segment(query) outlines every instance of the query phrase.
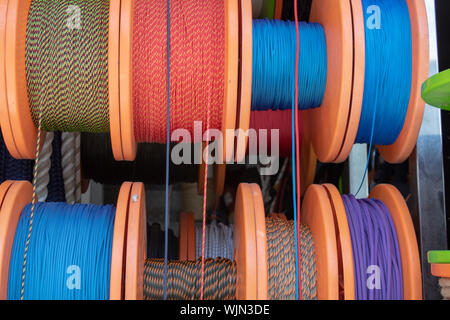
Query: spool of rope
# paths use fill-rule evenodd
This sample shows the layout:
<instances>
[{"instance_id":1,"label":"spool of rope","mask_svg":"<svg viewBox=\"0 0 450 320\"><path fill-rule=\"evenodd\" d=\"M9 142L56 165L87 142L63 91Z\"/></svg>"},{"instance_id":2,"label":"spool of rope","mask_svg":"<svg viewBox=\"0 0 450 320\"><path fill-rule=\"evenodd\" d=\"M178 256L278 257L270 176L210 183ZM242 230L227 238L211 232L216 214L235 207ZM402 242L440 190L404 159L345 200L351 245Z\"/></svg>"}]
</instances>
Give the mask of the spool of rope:
<instances>
[{"instance_id":1,"label":"spool of rope","mask_svg":"<svg viewBox=\"0 0 450 320\"><path fill-rule=\"evenodd\" d=\"M253 20L253 64L252 97L252 110L280 110L292 109L292 93L295 77L296 45L296 24L290 21L266 20ZM327 77L327 57L326 53L327 47L324 30L320 24L300 22L299 26L301 46L298 71L299 90L298 101L299 109L307 109L319 107L322 103L325 92L325 88Z\"/></svg>"},{"instance_id":2,"label":"spool of rope","mask_svg":"<svg viewBox=\"0 0 450 320\"><path fill-rule=\"evenodd\" d=\"M340 283L340 298L347 300L376 300L391 299L420 300L422 296L421 274L419 254L416 236L410 214L401 193L394 187L389 185L378 185L372 191L368 199L357 200L352 196L347 195L341 196L334 185L313 185L306 191L302 212L309 218L303 219L304 223L312 223L311 218L314 214L319 215L329 211L334 217L333 230L326 240L313 234L316 248L320 248L323 242L334 238L335 243L339 243L339 253L332 261L338 266ZM318 273L318 277L323 276Z\"/></svg>"},{"instance_id":3,"label":"spool of rope","mask_svg":"<svg viewBox=\"0 0 450 320\"><path fill-rule=\"evenodd\" d=\"M425 5L423 1L401 0L390 1L384 0L371 1L357 0L336 5L334 9L330 7L333 1L325 0L313 0L310 21L322 24L325 30L327 48L331 46L334 39L345 43L353 43L353 52L342 52L342 61L336 56L332 59L328 50L328 61L339 62L339 68L349 67L349 74L354 76L350 79L343 79L342 84L353 89L346 91L340 109L335 109L336 101L325 94L321 108L308 112L307 129L311 131L314 147L319 160L323 162L343 162L348 156L354 143L367 143L379 146L380 152L385 160L392 163L400 163L408 158L416 142L423 114L424 104L420 97L420 86L427 76L428 70L428 31ZM339 34L343 38L337 39L335 33L324 25L343 17L342 21L336 24L334 30L340 29L346 31ZM346 20L354 21L352 25L345 25ZM330 62L328 73L333 73ZM327 78L327 88L331 79Z\"/></svg>"},{"instance_id":4,"label":"spool of rope","mask_svg":"<svg viewBox=\"0 0 450 320\"><path fill-rule=\"evenodd\" d=\"M295 261L295 249L294 222L278 218L265 218L261 189L256 185L241 184L238 189L235 210L234 243L235 253L233 259L209 259L205 261L204 299L295 299L296 286L295 281L296 274ZM302 293L304 299L335 299L338 295L338 271L326 257L338 248L336 244L328 243L318 248L313 239L314 235L324 239L328 235L320 232L329 231L323 227L333 221L333 215L327 211L317 214L311 215L318 223L301 226L299 236L302 258ZM194 261L176 261L168 262L168 276L167 299L195 299L200 297L201 277L201 259ZM161 299L163 295L163 285L164 281L163 260L147 260L145 276L145 293L147 299ZM327 286L334 274L336 278L336 291L331 290ZM183 234L180 220L180 240ZM211 283L217 283L214 288Z\"/></svg>"},{"instance_id":5,"label":"spool of rope","mask_svg":"<svg viewBox=\"0 0 450 320\"><path fill-rule=\"evenodd\" d=\"M137 141L150 142L165 142L164 117L166 75L163 67L166 61L166 1L99 1L95 2L83 0L51 2L43 1L19 0L2 10L6 27L1 29L0 37L6 37L6 28L15 35L5 43L5 61L1 61L0 66L8 76L2 80L11 90L0 97L4 103L2 125L5 129L8 148L16 158L33 158L36 141L36 126L38 117L42 116L42 128L46 131L63 131L102 132L111 131L114 154L117 160L133 160L136 152L135 133ZM220 0L210 1L191 0L187 1L172 1L170 11L173 22L170 27L172 53L170 60L172 67L171 94L172 110L170 116L173 130L183 128L192 131L194 120L203 122L203 128L234 129L236 124L236 111L238 71L239 8L237 0L230 1ZM16 60L16 48L23 48L25 60ZM148 30L154 30L157 36L151 39L146 36ZM231 154L232 142L225 153ZM11 127L10 123L18 123L17 127ZM193 81L186 82L187 77Z\"/></svg>"},{"instance_id":6,"label":"spool of rope","mask_svg":"<svg viewBox=\"0 0 450 320\"><path fill-rule=\"evenodd\" d=\"M295 265L293 249L294 243L294 221L286 221L279 219L268 219L266 220L268 268L268 282L269 288L267 294L270 300L295 299ZM205 274L204 299L235 299L236 287L236 262L229 259L218 258L205 260ZM171 262L169 266L168 299L199 299L201 259L196 261L180 262ZM302 227L300 240L304 256L302 268L302 278L303 298L309 300L317 298L315 273L316 273L314 246L310 232L307 227ZM161 260L147 260L145 270L145 295L147 299L162 299L162 289L163 269Z\"/></svg>"},{"instance_id":7,"label":"spool of rope","mask_svg":"<svg viewBox=\"0 0 450 320\"><path fill-rule=\"evenodd\" d=\"M358 300L403 300L403 285L401 260L396 230L388 209L381 201L368 199L358 200L353 196L349 195L342 196L346 211L352 242L353 257L355 270L355 298ZM369 287L368 283L367 274L377 272L373 270L379 270L381 274L381 279L373 281Z\"/></svg>"},{"instance_id":8,"label":"spool of rope","mask_svg":"<svg viewBox=\"0 0 450 320\"><path fill-rule=\"evenodd\" d=\"M143 268L146 250L145 209L145 196L143 183L124 183L121 189L116 209L112 206L70 205L63 203L35 203L34 224L30 220L32 207L29 203L32 195L31 183L6 181L0 187L1 206L0 211L0 267L1 271L0 286L0 299L21 299L22 277L24 276L23 299L135 299L142 298L143 283L142 282ZM29 245L26 244L29 231L32 226ZM41 276L44 271L46 277Z\"/></svg>"},{"instance_id":9,"label":"spool of rope","mask_svg":"<svg viewBox=\"0 0 450 320\"><path fill-rule=\"evenodd\" d=\"M140 181L149 184L164 184L165 178L165 145L157 144L139 144L136 159L131 162L115 161L112 150L110 135L105 133L81 133L81 161L83 169L83 174L85 178L94 180L99 183L118 185L130 179L134 181ZM198 177L198 166L185 164L178 165L170 164L170 183L189 182L196 182ZM175 144L170 147L172 151ZM193 155L191 162L193 164Z\"/></svg>"}]
</instances>

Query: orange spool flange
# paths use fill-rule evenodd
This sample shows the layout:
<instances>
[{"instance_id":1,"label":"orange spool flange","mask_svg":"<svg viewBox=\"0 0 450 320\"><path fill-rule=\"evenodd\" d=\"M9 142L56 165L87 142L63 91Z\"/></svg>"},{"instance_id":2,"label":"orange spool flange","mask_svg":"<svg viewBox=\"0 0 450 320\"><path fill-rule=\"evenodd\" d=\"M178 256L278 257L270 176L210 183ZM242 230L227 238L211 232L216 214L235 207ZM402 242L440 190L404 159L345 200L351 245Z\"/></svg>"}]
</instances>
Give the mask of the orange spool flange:
<instances>
[{"instance_id":1,"label":"orange spool flange","mask_svg":"<svg viewBox=\"0 0 450 320\"><path fill-rule=\"evenodd\" d=\"M335 229L338 248L339 266L339 270L343 292L342 298L346 300L355 300L355 291L353 255L351 239L345 208L340 193L334 185L326 184L322 186L326 191L331 205L333 216L334 216L336 229Z\"/></svg>"},{"instance_id":2,"label":"orange spool flange","mask_svg":"<svg viewBox=\"0 0 450 320\"><path fill-rule=\"evenodd\" d=\"M250 187L252 192L252 196L249 200L253 201L254 214L255 226L256 248L257 266L256 264L257 274L257 300L268 300L268 280L267 247L267 242L265 218L264 202L260 187L256 184L251 184Z\"/></svg>"},{"instance_id":3,"label":"orange spool flange","mask_svg":"<svg viewBox=\"0 0 450 320\"><path fill-rule=\"evenodd\" d=\"M317 294L319 300L339 300L339 285L338 242L336 238L336 224L333 215L333 210L326 189L318 185L313 185L308 188L304 197L301 213L301 221L310 228L314 242L317 270Z\"/></svg>"},{"instance_id":4,"label":"orange spool flange","mask_svg":"<svg viewBox=\"0 0 450 320\"><path fill-rule=\"evenodd\" d=\"M132 99L132 56L133 22L133 0L121 0L120 17L120 47L119 51L120 59L119 76L120 98L120 138L122 142L121 148L123 153L123 157L115 160L126 160L131 161L135 160L137 149L134 133Z\"/></svg>"},{"instance_id":5,"label":"orange spool flange","mask_svg":"<svg viewBox=\"0 0 450 320\"><path fill-rule=\"evenodd\" d=\"M122 145L121 131L120 102L120 86L119 82L120 66L120 36L121 26L120 22L121 18L121 0L110 0L108 46L108 72L109 94L109 107L110 129L111 141L113 154L116 160L124 160L124 155Z\"/></svg>"},{"instance_id":6,"label":"orange spool flange","mask_svg":"<svg viewBox=\"0 0 450 320\"><path fill-rule=\"evenodd\" d=\"M247 184L240 184L237 190L235 212L235 227L234 236L235 258L237 271L236 288L236 298L239 300L256 300L258 297L257 254L256 232L255 217L255 212L253 202L253 192L251 186Z\"/></svg>"},{"instance_id":7,"label":"orange spool flange","mask_svg":"<svg viewBox=\"0 0 450 320\"><path fill-rule=\"evenodd\" d=\"M344 140L351 102L353 65L354 57L352 44L353 40L352 14L349 0L336 1L332 0L313 0L311 10L310 21L320 23L325 31L327 50L327 77L326 88L322 105L320 108L304 111L306 117L305 122L310 124L305 128L310 131L309 135L312 139L314 149L319 160L323 162L332 162L337 158Z\"/></svg>"},{"instance_id":8,"label":"orange spool flange","mask_svg":"<svg viewBox=\"0 0 450 320\"><path fill-rule=\"evenodd\" d=\"M123 300L124 298L123 294L125 291L123 280L125 277L125 270L127 246L126 246L128 227L128 213L131 189L133 184L129 182L125 182L121 186L117 202L115 222L114 223L114 233L112 249L111 262L110 300Z\"/></svg>"},{"instance_id":9,"label":"orange spool flange","mask_svg":"<svg viewBox=\"0 0 450 320\"><path fill-rule=\"evenodd\" d=\"M133 183L132 186L129 198L128 216L126 261L125 288L125 300L143 300L144 296L144 268L147 250L146 227L145 193L144 183Z\"/></svg>"},{"instance_id":10,"label":"orange spool flange","mask_svg":"<svg viewBox=\"0 0 450 320\"><path fill-rule=\"evenodd\" d=\"M240 22L239 62L239 78L238 91L237 118L238 122L236 128L240 129L237 134L236 151L235 161L239 163L245 159L247 149L248 137L248 132L250 124L252 84L252 38L253 34L252 25L252 5L251 0L239 0Z\"/></svg>"},{"instance_id":11,"label":"orange spool flange","mask_svg":"<svg viewBox=\"0 0 450 320\"><path fill-rule=\"evenodd\" d=\"M6 88L6 62L5 58L6 40L6 26L7 16L8 0L0 0L0 125L6 145L10 153L11 154L16 157L19 155L14 139L12 132L11 124L9 118L9 111L7 106L8 104Z\"/></svg>"},{"instance_id":12,"label":"orange spool flange","mask_svg":"<svg viewBox=\"0 0 450 320\"><path fill-rule=\"evenodd\" d=\"M348 157L354 144L357 135L361 113L364 92L365 72L365 32L364 27L360 28L353 27L353 41L352 43L354 52L353 69L351 74L352 78L352 94L350 108L347 121L345 125L345 132L344 139L341 145L338 155L333 162L339 163L345 161ZM361 0L350 0L351 6L352 21L354 26L359 25L364 26L364 18L362 10L362 4Z\"/></svg>"},{"instance_id":13,"label":"orange spool flange","mask_svg":"<svg viewBox=\"0 0 450 320\"><path fill-rule=\"evenodd\" d=\"M179 228L179 260L182 261L187 261L188 259L188 252L187 225L187 217L188 213L182 212L180 213Z\"/></svg>"},{"instance_id":14,"label":"orange spool flange","mask_svg":"<svg viewBox=\"0 0 450 320\"><path fill-rule=\"evenodd\" d=\"M400 163L406 160L410 155L416 144L417 139L422 122L425 104L421 97L421 87L423 82L427 79L429 70L429 33L426 7L423 0L406 0L408 7L411 21L412 43L412 70L411 93L410 100L403 128L395 143L389 146L378 146L380 153L385 160L391 163Z\"/></svg>"},{"instance_id":15,"label":"orange spool flange","mask_svg":"<svg viewBox=\"0 0 450 320\"><path fill-rule=\"evenodd\" d=\"M196 243L195 226L194 213L190 212L180 212L179 233L179 261L196 261Z\"/></svg>"},{"instance_id":16,"label":"orange spool flange","mask_svg":"<svg viewBox=\"0 0 450 320\"><path fill-rule=\"evenodd\" d=\"M431 274L434 276L442 278L450 278L450 264L431 264Z\"/></svg>"},{"instance_id":17,"label":"orange spool flange","mask_svg":"<svg viewBox=\"0 0 450 320\"><path fill-rule=\"evenodd\" d=\"M138 238L139 232L130 235L130 231L136 232L136 228L130 229L130 224L133 226L139 224L134 217L139 209L144 220L144 232L145 230L145 203L144 199L139 198L137 202L133 202L133 195L137 192L130 192L138 188L140 184L123 183L118 198L114 229L111 263L110 299L115 300L124 299L123 295L129 285L138 286L137 292L143 291L143 270L145 255L145 247L146 243L145 238ZM7 297L8 279L11 253L18 221L25 206L31 202L32 194L32 184L26 181L6 181L0 187L0 199L1 203L0 212L0 299L5 300ZM140 259L139 265L142 265L142 272L136 272L137 269L130 263L130 268L126 268L125 263L128 265L129 261L133 261L130 257L140 257L136 261ZM129 210L133 215L128 220ZM136 293L134 297L140 297Z\"/></svg>"},{"instance_id":18,"label":"orange spool flange","mask_svg":"<svg viewBox=\"0 0 450 320\"><path fill-rule=\"evenodd\" d=\"M5 72L4 76L5 84L4 93L6 97L6 102L2 107L2 118L1 122L5 143L12 156L18 159L34 159L36 151L37 131L31 117L28 100L25 63L25 47L28 16L31 0L19 0L15 1L8 1L3 9L6 10L4 50L0 55L5 67Z\"/></svg>"},{"instance_id":19,"label":"orange spool flange","mask_svg":"<svg viewBox=\"0 0 450 320\"><path fill-rule=\"evenodd\" d=\"M421 271L419 253L416 235L410 213L401 193L393 186L382 184L375 187L370 194L370 197L380 200L386 205L390 213L396 229L401 257L403 276L404 300L422 300L422 290Z\"/></svg>"},{"instance_id":20,"label":"orange spool flange","mask_svg":"<svg viewBox=\"0 0 450 320\"><path fill-rule=\"evenodd\" d=\"M2 184L2 189L7 191L5 192L0 211L0 300L7 300L7 293L9 273L10 259L16 231L16 227L24 207L31 201L32 195L32 187L30 183L22 181L16 182L7 181Z\"/></svg>"}]
</instances>

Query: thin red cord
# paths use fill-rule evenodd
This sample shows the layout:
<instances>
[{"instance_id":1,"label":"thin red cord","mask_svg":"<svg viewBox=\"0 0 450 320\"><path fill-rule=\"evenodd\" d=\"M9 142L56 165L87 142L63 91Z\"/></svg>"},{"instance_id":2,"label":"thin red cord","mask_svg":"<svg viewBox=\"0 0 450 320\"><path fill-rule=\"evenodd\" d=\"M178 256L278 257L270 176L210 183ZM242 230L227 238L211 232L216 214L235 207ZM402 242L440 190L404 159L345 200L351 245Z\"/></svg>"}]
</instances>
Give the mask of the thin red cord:
<instances>
[{"instance_id":1,"label":"thin red cord","mask_svg":"<svg viewBox=\"0 0 450 320\"><path fill-rule=\"evenodd\" d=\"M296 155L296 164L297 202L297 234L298 256L298 274L299 300L302 300L301 270L301 250L299 233L300 227L300 174L300 134L298 116L298 78L299 56L300 47L299 34L298 9L297 11L297 0L294 0L294 6L296 29L297 50L296 54L295 75L295 123Z\"/></svg>"}]
</instances>

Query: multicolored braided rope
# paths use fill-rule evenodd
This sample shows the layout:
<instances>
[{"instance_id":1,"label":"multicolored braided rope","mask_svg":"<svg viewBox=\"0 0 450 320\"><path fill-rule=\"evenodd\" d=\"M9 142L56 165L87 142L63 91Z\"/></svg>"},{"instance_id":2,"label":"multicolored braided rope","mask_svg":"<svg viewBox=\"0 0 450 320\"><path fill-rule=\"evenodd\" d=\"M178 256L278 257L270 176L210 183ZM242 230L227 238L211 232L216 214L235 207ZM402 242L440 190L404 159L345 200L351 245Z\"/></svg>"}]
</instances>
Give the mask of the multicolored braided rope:
<instances>
[{"instance_id":1,"label":"multicolored braided rope","mask_svg":"<svg viewBox=\"0 0 450 320\"><path fill-rule=\"evenodd\" d=\"M74 131L101 132L109 132L108 59L109 5L109 0L88 1L84 0L33 0L30 6L26 36L26 69L28 94L31 112L34 121L37 127L39 113L42 109L42 129L46 131L57 131L70 132Z\"/></svg>"}]
</instances>

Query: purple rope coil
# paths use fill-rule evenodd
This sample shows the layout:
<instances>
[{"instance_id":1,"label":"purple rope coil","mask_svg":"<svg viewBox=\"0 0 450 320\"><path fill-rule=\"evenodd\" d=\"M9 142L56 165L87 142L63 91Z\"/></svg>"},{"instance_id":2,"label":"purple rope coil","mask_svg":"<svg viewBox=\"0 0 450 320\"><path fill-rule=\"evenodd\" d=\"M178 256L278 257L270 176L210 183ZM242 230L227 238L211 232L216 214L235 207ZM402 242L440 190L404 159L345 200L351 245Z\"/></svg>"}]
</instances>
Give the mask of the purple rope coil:
<instances>
[{"instance_id":1,"label":"purple rope coil","mask_svg":"<svg viewBox=\"0 0 450 320\"><path fill-rule=\"evenodd\" d=\"M396 230L391 216L389 211L382 201L374 199L366 199L358 200L352 195L343 195L342 197L345 208L349 226L352 245L355 280L355 298L358 300L403 300L403 282L401 258ZM376 281L377 274L375 270L379 270L380 281Z\"/></svg>"}]
</instances>

